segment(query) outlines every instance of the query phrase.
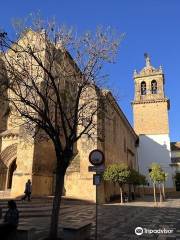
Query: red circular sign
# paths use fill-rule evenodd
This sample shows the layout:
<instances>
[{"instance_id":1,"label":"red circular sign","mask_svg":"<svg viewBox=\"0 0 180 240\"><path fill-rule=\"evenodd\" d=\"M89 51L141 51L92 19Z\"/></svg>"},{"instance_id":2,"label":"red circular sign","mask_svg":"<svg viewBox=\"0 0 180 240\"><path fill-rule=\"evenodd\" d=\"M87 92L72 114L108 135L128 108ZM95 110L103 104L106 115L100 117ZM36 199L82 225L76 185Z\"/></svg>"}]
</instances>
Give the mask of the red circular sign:
<instances>
[{"instance_id":1,"label":"red circular sign","mask_svg":"<svg viewBox=\"0 0 180 240\"><path fill-rule=\"evenodd\" d=\"M100 165L104 163L104 155L102 151L97 149L96 149L92 151L91 151L89 155L89 160L92 165L97 165L95 166Z\"/></svg>"}]
</instances>

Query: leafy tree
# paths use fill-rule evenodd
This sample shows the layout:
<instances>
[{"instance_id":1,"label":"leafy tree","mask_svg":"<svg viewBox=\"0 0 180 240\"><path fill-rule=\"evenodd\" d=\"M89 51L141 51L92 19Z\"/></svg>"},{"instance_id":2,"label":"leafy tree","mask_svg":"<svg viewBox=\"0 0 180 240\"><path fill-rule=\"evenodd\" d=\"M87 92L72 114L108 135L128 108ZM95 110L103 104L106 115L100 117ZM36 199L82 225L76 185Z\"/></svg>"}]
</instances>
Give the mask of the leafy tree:
<instances>
[{"instance_id":1,"label":"leafy tree","mask_svg":"<svg viewBox=\"0 0 180 240\"><path fill-rule=\"evenodd\" d=\"M147 179L145 178L147 177L141 174L139 176L139 185L142 186L143 186L143 197L144 195L144 185L145 187L148 183Z\"/></svg>"},{"instance_id":2,"label":"leafy tree","mask_svg":"<svg viewBox=\"0 0 180 240\"><path fill-rule=\"evenodd\" d=\"M136 186L139 185L139 172L138 172L134 169L130 169L130 174L128 182L129 184L129 197L130 201L132 197L131 194L131 186L132 184L134 188L134 192L136 192Z\"/></svg>"},{"instance_id":3,"label":"leafy tree","mask_svg":"<svg viewBox=\"0 0 180 240\"><path fill-rule=\"evenodd\" d=\"M131 169L131 171L129 181L130 184L133 184L134 188L134 191L136 191L136 186L138 186L143 185L143 186L147 184L147 181L145 176L141 174L137 171L135 169Z\"/></svg>"},{"instance_id":4,"label":"leafy tree","mask_svg":"<svg viewBox=\"0 0 180 240\"><path fill-rule=\"evenodd\" d=\"M134 169L130 169L130 173L129 182L133 184L138 185L139 183L139 172Z\"/></svg>"},{"instance_id":5,"label":"leafy tree","mask_svg":"<svg viewBox=\"0 0 180 240\"><path fill-rule=\"evenodd\" d=\"M147 184L147 181L145 176L141 174L137 171L135 169L131 169L130 171L129 184L132 184L134 187L134 192L136 192L136 186L138 186L143 185L143 186Z\"/></svg>"},{"instance_id":6,"label":"leafy tree","mask_svg":"<svg viewBox=\"0 0 180 240\"><path fill-rule=\"evenodd\" d=\"M145 176L141 174L139 174L139 184L137 185L142 185L143 186L147 185L147 181L146 176Z\"/></svg>"},{"instance_id":7,"label":"leafy tree","mask_svg":"<svg viewBox=\"0 0 180 240\"><path fill-rule=\"evenodd\" d=\"M163 171L162 171L161 175L162 173L162 192L163 200L167 199L166 198L165 189L165 183L168 177L168 174Z\"/></svg>"},{"instance_id":8,"label":"leafy tree","mask_svg":"<svg viewBox=\"0 0 180 240\"><path fill-rule=\"evenodd\" d=\"M154 201L157 206L156 190L156 185L159 180L160 165L156 163L152 163L151 167L151 171L150 171L149 175L153 183L154 195Z\"/></svg>"},{"instance_id":9,"label":"leafy tree","mask_svg":"<svg viewBox=\"0 0 180 240\"><path fill-rule=\"evenodd\" d=\"M105 181L108 181L112 183L118 183L120 188L121 204L123 203L123 185L127 183L129 183L128 182L130 175L130 171L127 165L122 163L120 164L113 164L108 166L105 171L103 177Z\"/></svg>"},{"instance_id":10,"label":"leafy tree","mask_svg":"<svg viewBox=\"0 0 180 240\"><path fill-rule=\"evenodd\" d=\"M160 198L160 202L162 202L162 198L161 183L164 182L165 182L166 178L166 173L162 170L160 165L156 163L152 163L151 168L151 173L150 171L149 175L153 183L154 193L154 201L157 206L156 191L156 184L159 184L159 190Z\"/></svg>"},{"instance_id":11,"label":"leafy tree","mask_svg":"<svg viewBox=\"0 0 180 240\"><path fill-rule=\"evenodd\" d=\"M15 115L24 135L28 135L32 138L41 139L45 138L53 144L56 157L56 166L55 195L53 200L53 204L49 235L49 239L56 239L58 226L59 212L64 183L64 177L67 169L70 163L73 159L76 143L84 134L90 138L95 138L97 127L96 116L102 109L101 99L103 98L101 90L102 83L105 76L101 72L105 63L113 63L119 46L120 38L109 28L97 28L97 31L93 33L87 31L80 36L71 29L63 26L59 26L53 21L46 22L39 17L35 16L25 22L21 20L14 23L16 31L14 40L10 35L3 31L0 32L0 39L1 57L3 62L1 72L1 95L5 92L9 92L8 96L5 97L10 106L10 114Z\"/></svg>"}]
</instances>

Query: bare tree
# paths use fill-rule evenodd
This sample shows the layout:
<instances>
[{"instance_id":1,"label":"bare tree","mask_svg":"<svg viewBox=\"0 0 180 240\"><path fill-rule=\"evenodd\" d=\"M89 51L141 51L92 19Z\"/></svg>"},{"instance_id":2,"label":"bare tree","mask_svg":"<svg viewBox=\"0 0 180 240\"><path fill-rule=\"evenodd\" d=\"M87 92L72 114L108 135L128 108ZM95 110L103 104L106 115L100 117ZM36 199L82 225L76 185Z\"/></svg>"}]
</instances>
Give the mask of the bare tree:
<instances>
[{"instance_id":1,"label":"bare tree","mask_svg":"<svg viewBox=\"0 0 180 240\"><path fill-rule=\"evenodd\" d=\"M7 33L2 30L0 34L1 58L4 63L4 68L1 72L1 86L4 93L6 88L9 92L5 96L10 106L10 116L15 116L16 124L21 126L22 132L29 136L37 138L48 138L53 144L56 156L56 181L55 190L49 235L50 239L57 239L58 220L65 175L67 169L73 158L74 150L76 142L84 135L88 135L88 137L93 137L96 131L97 125L97 114L102 108L101 99L102 95L101 88L102 83L105 76L102 73L102 68L105 63L113 63L115 58L122 35L118 37L110 28L98 28L95 33L87 32L79 37L73 30L64 27L60 27L54 22L45 22L39 18L34 18L30 27L28 28L20 21L15 24L17 30L15 40L11 39Z\"/></svg>"}]
</instances>

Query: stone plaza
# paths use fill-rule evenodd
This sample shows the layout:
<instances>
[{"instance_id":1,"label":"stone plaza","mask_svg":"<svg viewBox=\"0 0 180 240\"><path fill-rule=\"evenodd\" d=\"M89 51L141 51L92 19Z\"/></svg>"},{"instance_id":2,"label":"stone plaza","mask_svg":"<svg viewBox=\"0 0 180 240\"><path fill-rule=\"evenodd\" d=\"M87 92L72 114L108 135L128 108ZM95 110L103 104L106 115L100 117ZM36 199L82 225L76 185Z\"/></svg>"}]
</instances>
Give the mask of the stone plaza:
<instances>
[{"instance_id":1,"label":"stone plaza","mask_svg":"<svg viewBox=\"0 0 180 240\"><path fill-rule=\"evenodd\" d=\"M140 239L144 240L148 239L169 240L180 240L180 199L176 198L168 198L165 202L161 203L158 207L154 207L153 199L149 195L134 202L126 203L122 205L118 201L107 204L102 204L98 206L98 240L114 240L118 239L127 240L133 240ZM34 233L33 240L37 240L47 236L49 227L52 204L52 198L38 198L33 200L30 202L22 202L21 200L17 200L18 208L20 212L20 222L19 227L34 228ZM94 240L95 228L95 204L91 202L71 199L63 198L60 214L59 235L62 236L62 226L71 226L74 224L88 223L92 223L91 234L90 240ZM144 233L140 236L135 234L135 227L141 227L145 230L171 230L171 234L154 233L148 234ZM6 209L7 200L1 200L0 205L3 209L3 215Z\"/></svg>"}]
</instances>

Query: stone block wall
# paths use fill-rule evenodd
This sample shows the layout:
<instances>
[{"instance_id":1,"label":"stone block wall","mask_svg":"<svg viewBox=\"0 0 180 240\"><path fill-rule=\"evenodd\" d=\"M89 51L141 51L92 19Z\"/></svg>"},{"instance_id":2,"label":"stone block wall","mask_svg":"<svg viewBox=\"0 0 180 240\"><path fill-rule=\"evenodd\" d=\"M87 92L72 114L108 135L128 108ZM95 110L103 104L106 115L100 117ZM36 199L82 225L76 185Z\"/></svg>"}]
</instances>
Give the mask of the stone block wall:
<instances>
[{"instance_id":1,"label":"stone block wall","mask_svg":"<svg viewBox=\"0 0 180 240\"><path fill-rule=\"evenodd\" d=\"M137 134L164 134L169 133L168 110L167 112L168 106L168 102L166 101L161 101L157 102L154 102L137 104L133 104L134 127L134 128Z\"/></svg>"},{"instance_id":2,"label":"stone block wall","mask_svg":"<svg viewBox=\"0 0 180 240\"><path fill-rule=\"evenodd\" d=\"M111 95L106 96L106 112L103 123L104 123L104 137L103 141L98 141L98 145L100 149L104 152L105 156L105 165L106 167L111 164L118 163L123 163L127 164L130 168L138 169L137 158L137 151L136 146L137 136L126 118L124 114L115 100ZM118 184L112 184L105 182L103 184L103 201L109 201L111 196L120 194L120 190Z\"/></svg>"},{"instance_id":3,"label":"stone block wall","mask_svg":"<svg viewBox=\"0 0 180 240\"><path fill-rule=\"evenodd\" d=\"M26 142L22 139L20 138L18 142L17 153L17 158L16 162L17 166L16 170L13 175L13 179L11 193L12 196L18 196L24 194L25 186L25 184L29 178L32 182L32 171L33 163L34 149L34 145L33 141L31 142Z\"/></svg>"}]
</instances>

